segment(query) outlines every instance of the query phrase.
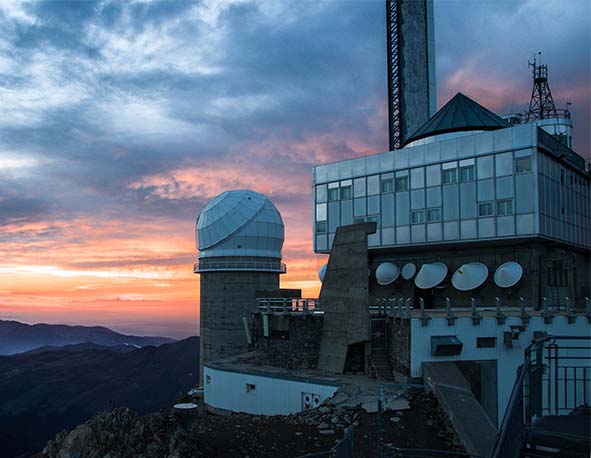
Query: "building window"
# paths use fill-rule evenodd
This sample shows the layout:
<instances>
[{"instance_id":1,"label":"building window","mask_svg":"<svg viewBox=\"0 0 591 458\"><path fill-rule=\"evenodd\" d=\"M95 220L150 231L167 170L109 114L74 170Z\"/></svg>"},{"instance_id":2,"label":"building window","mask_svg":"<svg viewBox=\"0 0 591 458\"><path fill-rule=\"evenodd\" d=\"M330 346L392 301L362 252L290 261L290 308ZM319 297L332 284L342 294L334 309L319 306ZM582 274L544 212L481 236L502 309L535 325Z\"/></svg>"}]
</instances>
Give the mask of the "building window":
<instances>
[{"instance_id":1,"label":"building window","mask_svg":"<svg viewBox=\"0 0 591 458\"><path fill-rule=\"evenodd\" d=\"M435 208L433 209L428 209L427 212L427 221L429 222L440 221L441 219L441 213L439 208Z\"/></svg>"},{"instance_id":2,"label":"building window","mask_svg":"<svg viewBox=\"0 0 591 458\"><path fill-rule=\"evenodd\" d=\"M206 383L209 384L211 383L211 377L210 375L206 375Z\"/></svg>"},{"instance_id":3,"label":"building window","mask_svg":"<svg viewBox=\"0 0 591 458\"><path fill-rule=\"evenodd\" d=\"M516 158L515 163L515 172L518 173L524 173L531 172L532 170L531 157L522 157L520 158Z\"/></svg>"},{"instance_id":4,"label":"building window","mask_svg":"<svg viewBox=\"0 0 591 458\"><path fill-rule=\"evenodd\" d=\"M256 385L247 383L246 386L246 392L252 392L256 390Z\"/></svg>"},{"instance_id":5,"label":"building window","mask_svg":"<svg viewBox=\"0 0 591 458\"><path fill-rule=\"evenodd\" d=\"M513 215L512 200L508 199L510 200L503 200L497 201L497 215L501 216L508 215Z\"/></svg>"},{"instance_id":6,"label":"building window","mask_svg":"<svg viewBox=\"0 0 591 458\"><path fill-rule=\"evenodd\" d=\"M446 169L448 170L443 170L443 184L453 184L457 182L457 169Z\"/></svg>"},{"instance_id":7,"label":"building window","mask_svg":"<svg viewBox=\"0 0 591 458\"><path fill-rule=\"evenodd\" d=\"M391 179L382 179L381 182L381 192L384 193L392 193L393 191L393 180Z\"/></svg>"},{"instance_id":8,"label":"building window","mask_svg":"<svg viewBox=\"0 0 591 458\"><path fill-rule=\"evenodd\" d=\"M461 167L460 170L460 181L463 182L471 181L475 179L475 168L472 164L471 166Z\"/></svg>"},{"instance_id":9,"label":"building window","mask_svg":"<svg viewBox=\"0 0 591 458\"><path fill-rule=\"evenodd\" d=\"M327 231L327 222L325 221L317 221L316 224L316 233L319 234L326 233Z\"/></svg>"},{"instance_id":10,"label":"building window","mask_svg":"<svg viewBox=\"0 0 591 458\"><path fill-rule=\"evenodd\" d=\"M354 218L354 224L358 224L363 223L365 222L365 218L363 217L356 217L358 218Z\"/></svg>"},{"instance_id":11,"label":"building window","mask_svg":"<svg viewBox=\"0 0 591 458\"><path fill-rule=\"evenodd\" d=\"M396 190L397 192L404 191L408 190L408 177L406 176L404 177L397 177L396 180Z\"/></svg>"},{"instance_id":12,"label":"building window","mask_svg":"<svg viewBox=\"0 0 591 458\"><path fill-rule=\"evenodd\" d=\"M420 211L415 211L411 212L411 223L414 224L419 224L424 222L424 211L422 210L418 210Z\"/></svg>"},{"instance_id":13,"label":"building window","mask_svg":"<svg viewBox=\"0 0 591 458\"><path fill-rule=\"evenodd\" d=\"M378 221L378 216L369 216L366 218L366 222L375 222L377 225Z\"/></svg>"},{"instance_id":14,"label":"building window","mask_svg":"<svg viewBox=\"0 0 591 458\"><path fill-rule=\"evenodd\" d=\"M340 192L341 200L350 200L352 197L352 186L350 185L346 186L344 186L340 188Z\"/></svg>"},{"instance_id":15,"label":"building window","mask_svg":"<svg viewBox=\"0 0 591 458\"><path fill-rule=\"evenodd\" d=\"M479 216L492 216L493 214L493 203L491 202L487 202L485 203L480 203L478 207L478 212Z\"/></svg>"},{"instance_id":16,"label":"building window","mask_svg":"<svg viewBox=\"0 0 591 458\"><path fill-rule=\"evenodd\" d=\"M337 186L336 188L328 189L328 201L331 202L338 201L339 199L339 189Z\"/></svg>"},{"instance_id":17,"label":"building window","mask_svg":"<svg viewBox=\"0 0 591 458\"><path fill-rule=\"evenodd\" d=\"M477 348L495 348L496 346L496 337L477 337Z\"/></svg>"}]
</instances>

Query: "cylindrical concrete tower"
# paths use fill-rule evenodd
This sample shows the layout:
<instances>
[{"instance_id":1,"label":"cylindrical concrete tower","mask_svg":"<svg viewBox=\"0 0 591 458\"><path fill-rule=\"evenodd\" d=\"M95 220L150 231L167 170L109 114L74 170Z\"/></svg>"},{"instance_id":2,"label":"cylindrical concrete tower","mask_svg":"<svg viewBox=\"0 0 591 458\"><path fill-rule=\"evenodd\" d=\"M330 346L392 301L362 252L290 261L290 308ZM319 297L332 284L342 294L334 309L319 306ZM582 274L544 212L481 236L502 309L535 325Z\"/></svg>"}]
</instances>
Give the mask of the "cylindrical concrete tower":
<instances>
[{"instance_id":1,"label":"cylindrical concrete tower","mask_svg":"<svg viewBox=\"0 0 591 458\"><path fill-rule=\"evenodd\" d=\"M285 267L281 262L281 251L284 239L284 226L279 212L270 200L263 195L249 190L236 190L225 192L212 199L202 210L197 220L196 229L197 246L199 250L199 261L194 270L200 274L200 315L201 367L207 362L248 351L248 345L242 317L250 318L250 314L257 310L256 297L258 291L273 291L279 289L279 274L285 273Z\"/></svg>"}]
</instances>

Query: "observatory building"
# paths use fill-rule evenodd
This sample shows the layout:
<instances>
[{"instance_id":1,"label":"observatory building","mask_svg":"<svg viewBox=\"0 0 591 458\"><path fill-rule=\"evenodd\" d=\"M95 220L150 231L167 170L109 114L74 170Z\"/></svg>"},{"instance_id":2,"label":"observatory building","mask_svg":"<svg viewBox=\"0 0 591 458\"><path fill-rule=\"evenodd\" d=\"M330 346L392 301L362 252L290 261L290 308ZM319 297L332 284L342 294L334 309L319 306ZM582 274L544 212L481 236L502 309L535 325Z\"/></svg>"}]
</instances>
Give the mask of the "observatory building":
<instances>
[{"instance_id":1,"label":"observatory building","mask_svg":"<svg viewBox=\"0 0 591 458\"><path fill-rule=\"evenodd\" d=\"M242 317L248 317L254 310L257 292L279 290L279 275L285 272L285 266L281 261L281 251L284 239L284 225L279 213L271 201L261 194L247 190L236 190L222 193L210 201L199 214L196 225L196 236L200 259L193 270L200 275L200 307L201 365L213 360L248 351L248 343L244 336L244 328Z\"/></svg>"},{"instance_id":2,"label":"observatory building","mask_svg":"<svg viewBox=\"0 0 591 458\"><path fill-rule=\"evenodd\" d=\"M508 446L518 453L524 443L502 445L508 430L533 424L541 418L566 416L591 400L591 256L591 179L586 161L572 149L572 123L569 111L556 109L547 83L547 68L534 62L532 102L526 114L501 117L460 92L434 114L432 35L426 25L432 20L430 0L410 2L387 1L390 128L390 151L313 167L313 251L329 258L318 274L322 283L319 298L302 298L300 290L280 289L279 276L287 270L281 259L284 231L282 219L272 202L261 194L245 190L225 192L211 200L200 213L196 226L199 260L194 269L201 279L201 362L205 404L211 409L269 415L293 413L316 407L339 391L350 393L375 383L426 384L453 412L448 413L456 431L465 431L455 422L478 423L484 428L471 437L487 437L482 448L469 448L470 439L461 438L471 456L488 456L498 430L495 448ZM452 383L463 388L459 411L453 411L454 400L436 388ZM413 40L400 40L400 33L415 33ZM534 456L497 453L495 457ZM399 72L400 64L418 58ZM425 71L413 80L414 71Z\"/></svg>"}]
</instances>

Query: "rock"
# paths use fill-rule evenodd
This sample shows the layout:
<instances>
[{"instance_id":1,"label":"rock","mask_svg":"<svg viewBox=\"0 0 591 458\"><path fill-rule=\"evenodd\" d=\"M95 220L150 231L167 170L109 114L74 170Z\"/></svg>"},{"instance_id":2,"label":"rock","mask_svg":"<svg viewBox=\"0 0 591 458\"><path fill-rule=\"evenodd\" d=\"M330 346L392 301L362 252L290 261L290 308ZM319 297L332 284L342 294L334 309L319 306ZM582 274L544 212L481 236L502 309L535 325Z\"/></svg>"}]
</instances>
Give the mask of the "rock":
<instances>
[{"instance_id":1,"label":"rock","mask_svg":"<svg viewBox=\"0 0 591 458\"><path fill-rule=\"evenodd\" d=\"M319 431L319 433L323 435L334 435L335 433L336 432L332 429L324 429Z\"/></svg>"},{"instance_id":2,"label":"rock","mask_svg":"<svg viewBox=\"0 0 591 458\"><path fill-rule=\"evenodd\" d=\"M400 417L394 416L390 418L390 422L391 421L395 423L398 423L400 421Z\"/></svg>"},{"instance_id":3,"label":"rock","mask_svg":"<svg viewBox=\"0 0 591 458\"><path fill-rule=\"evenodd\" d=\"M366 411L364 412L371 413L377 413L378 411L378 405L377 401L367 401L369 402L364 402L361 406L361 408Z\"/></svg>"},{"instance_id":4,"label":"rock","mask_svg":"<svg viewBox=\"0 0 591 458\"><path fill-rule=\"evenodd\" d=\"M397 398L399 399L387 399L384 406L384 410L388 411L389 410L401 411L410 409L410 405L408 401L407 400L402 398Z\"/></svg>"},{"instance_id":5,"label":"rock","mask_svg":"<svg viewBox=\"0 0 591 458\"><path fill-rule=\"evenodd\" d=\"M323 422L321 423L317 426L317 429L321 430L324 429L328 429L329 427L329 425L327 423Z\"/></svg>"}]
</instances>

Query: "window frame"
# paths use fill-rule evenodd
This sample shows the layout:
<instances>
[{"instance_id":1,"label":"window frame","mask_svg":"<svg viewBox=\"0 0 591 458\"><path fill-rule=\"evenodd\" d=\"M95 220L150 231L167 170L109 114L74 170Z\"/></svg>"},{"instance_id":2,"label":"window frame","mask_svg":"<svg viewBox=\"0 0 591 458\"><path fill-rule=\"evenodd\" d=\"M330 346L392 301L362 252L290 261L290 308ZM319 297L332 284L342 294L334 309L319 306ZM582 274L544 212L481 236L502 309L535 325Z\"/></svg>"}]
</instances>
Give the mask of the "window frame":
<instances>
[{"instance_id":1,"label":"window frame","mask_svg":"<svg viewBox=\"0 0 591 458\"><path fill-rule=\"evenodd\" d=\"M401 192L408 191L409 189L409 177L406 175L407 176L403 176L395 177L394 188L395 192ZM403 183L406 185L403 187L399 186L399 183Z\"/></svg>"},{"instance_id":2,"label":"window frame","mask_svg":"<svg viewBox=\"0 0 591 458\"><path fill-rule=\"evenodd\" d=\"M340 200L352 200L353 196L353 192L352 185L349 185L345 186L341 186L340 189ZM347 196L344 195L346 190L350 194Z\"/></svg>"},{"instance_id":3,"label":"window frame","mask_svg":"<svg viewBox=\"0 0 591 458\"><path fill-rule=\"evenodd\" d=\"M426 223L425 222L425 210L421 209L419 210L415 210L411 211L411 225L422 224ZM415 215L419 215L420 214L421 216L420 221L415 221L414 218Z\"/></svg>"},{"instance_id":4,"label":"window frame","mask_svg":"<svg viewBox=\"0 0 591 458\"><path fill-rule=\"evenodd\" d=\"M316 221L315 230L315 234L326 234L328 231L328 227L326 219L321 221ZM323 225L324 229L325 230L321 230L320 227L322 227L321 224Z\"/></svg>"},{"instance_id":5,"label":"window frame","mask_svg":"<svg viewBox=\"0 0 591 458\"><path fill-rule=\"evenodd\" d=\"M327 202L338 202L340 199L340 189L339 187L336 187L332 188L328 188L327 197ZM332 197L336 196L336 198Z\"/></svg>"},{"instance_id":6,"label":"window frame","mask_svg":"<svg viewBox=\"0 0 591 458\"><path fill-rule=\"evenodd\" d=\"M493 201L489 201L485 202L482 202L478 203L478 217L490 217L495 215L495 206ZM490 213L482 214L481 209L484 206L490 206Z\"/></svg>"},{"instance_id":7,"label":"window frame","mask_svg":"<svg viewBox=\"0 0 591 458\"><path fill-rule=\"evenodd\" d=\"M458 177L457 168L448 168L450 169L446 169L442 170L442 184L445 185L457 184L458 180ZM448 173L453 175L453 181L447 181L446 177L448 176Z\"/></svg>"},{"instance_id":8,"label":"window frame","mask_svg":"<svg viewBox=\"0 0 591 458\"><path fill-rule=\"evenodd\" d=\"M510 216L514 214L513 207L513 199L502 199L496 201L496 212L497 216ZM501 212L501 205L504 204L509 204L509 212L506 212L505 209Z\"/></svg>"},{"instance_id":9,"label":"window frame","mask_svg":"<svg viewBox=\"0 0 591 458\"><path fill-rule=\"evenodd\" d=\"M531 173L532 171L532 157L530 156L524 156L522 157L517 157L513 160L515 160L515 174ZM528 160L529 164L529 169L525 170L519 170L518 166L519 162L524 160Z\"/></svg>"},{"instance_id":10,"label":"window frame","mask_svg":"<svg viewBox=\"0 0 591 458\"><path fill-rule=\"evenodd\" d=\"M475 181L476 179L476 174L475 165L468 165L460 167L459 168L459 174L458 172L460 182L466 182ZM463 173L463 172L468 170L471 171L471 176L465 179L464 180Z\"/></svg>"},{"instance_id":11,"label":"window frame","mask_svg":"<svg viewBox=\"0 0 591 458\"><path fill-rule=\"evenodd\" d=\"M427 211L427 222L437 222L441 221L441 208L439 207L436 207L432 208L428 208ZM430 213L433 212L437 212L437 218L435 219L431 219L430 217Z\"/></svg>"},{"instance_id":12,"label":"window frame","mask_svg":"<svg viewBox=\"0 0 591 458\"><path fill-rule=\"evenodd\" d=\"M380 190L381 194L389 194L394 192L394 182L393 178L384 178L380 180ZM385 190L384 187L385 183L389 185L389 190Z\"/></svg>"}]
</instances>

